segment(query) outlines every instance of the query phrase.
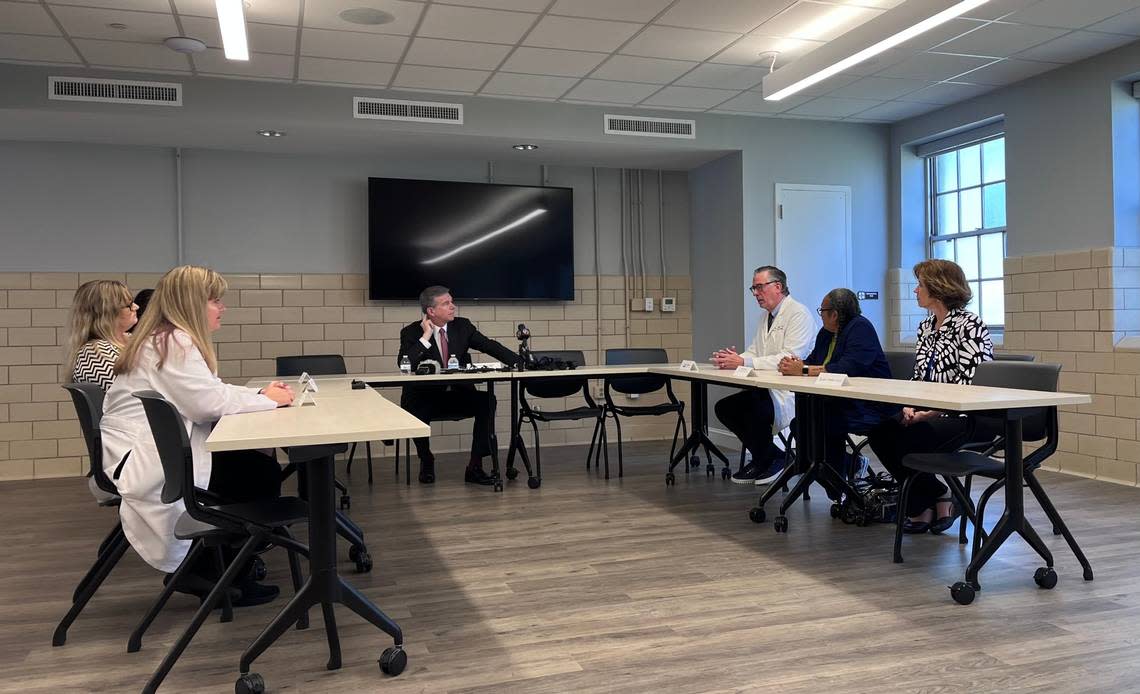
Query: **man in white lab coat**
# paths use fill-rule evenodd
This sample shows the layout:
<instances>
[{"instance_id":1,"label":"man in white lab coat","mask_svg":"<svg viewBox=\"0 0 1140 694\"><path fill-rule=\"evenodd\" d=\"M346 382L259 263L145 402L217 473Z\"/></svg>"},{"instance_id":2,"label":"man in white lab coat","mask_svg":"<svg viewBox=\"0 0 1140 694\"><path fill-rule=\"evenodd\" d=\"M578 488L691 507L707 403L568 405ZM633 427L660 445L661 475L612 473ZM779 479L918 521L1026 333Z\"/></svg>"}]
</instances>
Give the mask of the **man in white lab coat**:
<instances>
[{"instance_id":1,"label":"man in white lab coat","mask_svg":"<svg viewBox=\"0 0 1140 694\"><path fill-rule=\"evenodd\" d=\"M750 290L762 310L755 337L747 350L738 354L734 346L719 350L711 356L716 367L728 369L746 366L760 370L777 370L780 360L785 357L804 358L810 351L817 331L811 311L790 296L786 274L775 266L761 266L755 270ZM782 469L782 457L777 461L780 451L772 442L774 434L787 427L794 416L794 395L788 391L749 388L720 400L715 407L716 416L742 443L752 454L752 461L732 477L734 482L746 484L767 484L776 478Z\"/></svg>"}]
</instances>

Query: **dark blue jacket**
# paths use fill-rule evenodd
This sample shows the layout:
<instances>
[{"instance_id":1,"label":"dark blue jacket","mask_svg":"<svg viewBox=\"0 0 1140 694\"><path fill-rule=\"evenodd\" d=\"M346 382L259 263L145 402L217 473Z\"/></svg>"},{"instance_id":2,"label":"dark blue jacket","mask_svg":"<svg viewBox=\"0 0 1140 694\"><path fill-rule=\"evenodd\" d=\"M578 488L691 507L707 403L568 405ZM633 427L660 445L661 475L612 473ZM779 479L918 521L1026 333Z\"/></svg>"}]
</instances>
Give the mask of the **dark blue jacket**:
<instances>
[{"instance_id":1,"label":"dark blue jacket","mask_svg":"<svg viewBox=\"0 0 1140 694\"><path fill-rule=\"evenodd\" d=\"M890 369L873 324L861 315L855 317L840 331L832 357L825 368L828 373L842 373L852 377L891 378ZM844 414L850 426L850 431L860 431L895 413L899 407L892 404L845 400L844 405ZM825 358L834 333L821 329L817 335L815 347L803 363L809 365L821 365Z\"/></svg>"}]
</instances>

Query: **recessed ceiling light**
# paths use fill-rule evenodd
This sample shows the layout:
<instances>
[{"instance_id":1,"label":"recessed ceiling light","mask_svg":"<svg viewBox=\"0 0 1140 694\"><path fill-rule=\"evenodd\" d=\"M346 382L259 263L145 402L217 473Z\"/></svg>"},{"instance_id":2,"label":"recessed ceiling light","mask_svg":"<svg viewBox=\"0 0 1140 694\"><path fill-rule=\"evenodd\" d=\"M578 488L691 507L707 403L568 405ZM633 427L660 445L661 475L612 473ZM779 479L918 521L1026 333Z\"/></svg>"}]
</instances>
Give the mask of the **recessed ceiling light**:
<instances>
[{"instance_id":1,"label":"recessed ceiling light","mask_svg":"<svg viewBox=\"0 0 1140 694\"><path fill-rule=\"evenodd\" d=\"M263 137L276 138L284 137L287 133L284 131L275 130L267 129L263 129L256 132Z\"/></svg>"},{"instance_id":2,"label":"recessed ceiling light","mask_svg":"<svg viewBox=\"0 0 1140 694\"><path fill-rule=\"evenodd\" d=\"M207 47L205 43L192 37L180 36L164 38L163 45L176 52L184 54L192 54L204 52Z\"/></svg>"},{"instance_id":3,"label":"recessed ceiling light","mask_svg":"<svg viewBox=\"0 0 1140 694\"><path fill-rule=\"evenodd\" d=\"M117 22L109 23L106 25L106 27L115 30L120 31L128 29L128 25L122 23Z\"/></svg>"},{"instance_id":4,"label":"recessed ceiling light","mask_svg":"<svg viewBox=\"0 0 1140 694\"><path fill-rule=\"evenodd\" d=\"M526 144L517 144L513 145L513 149L521 151L529 151L536 150L540 147L535 144L524 143Z\"/></svg>"},{"instance_id":5,"label":"recessed ceiling light","mask_svg":"<svg viewBox=\"0 0 1140 694\"><path fill-rule=\"evenodd\" d=\"M370 7L361 7L342 10L338 15L343 21L354 24L371 26L387 24L395 21L395 16L388 12Z\"/></svg>"}]
</instances>

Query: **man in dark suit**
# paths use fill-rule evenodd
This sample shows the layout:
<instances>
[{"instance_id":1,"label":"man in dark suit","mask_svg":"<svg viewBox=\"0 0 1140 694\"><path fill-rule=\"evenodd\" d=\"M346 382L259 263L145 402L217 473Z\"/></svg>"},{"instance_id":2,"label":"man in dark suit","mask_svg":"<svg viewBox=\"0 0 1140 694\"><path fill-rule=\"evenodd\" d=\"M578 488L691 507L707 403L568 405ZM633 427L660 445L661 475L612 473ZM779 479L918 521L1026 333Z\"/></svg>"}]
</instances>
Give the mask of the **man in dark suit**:
<instances>
[{"instance_id":1,"label":"man in dark suit","mask_svg":"<svg viewBox=\"0 0 1140 694\"><path fill-rule=\"evenodd\" d=\"M456 316L456 307L447 287L432 286L423 290L419 298L424 317L421 321L409 324L401 330L399 360L406 354L414 371L422 361L434 361L445 367L450 356L455 356L462 367L471 363L469 349L476 349L507 365L519 363L517 355L503 345L481 334L469 320ZM450 385L404 386L400 406L429 425L433 418L474 417L471 457L465 473L465 482L489 486L494 481L482 470L482 458L490 454L496 400L492 392L478 390L470 383L457 382ZM420 461L419 482L426 484L434 483L434 459L427 437L414 439Z\"/></svg>"}]
</instances>

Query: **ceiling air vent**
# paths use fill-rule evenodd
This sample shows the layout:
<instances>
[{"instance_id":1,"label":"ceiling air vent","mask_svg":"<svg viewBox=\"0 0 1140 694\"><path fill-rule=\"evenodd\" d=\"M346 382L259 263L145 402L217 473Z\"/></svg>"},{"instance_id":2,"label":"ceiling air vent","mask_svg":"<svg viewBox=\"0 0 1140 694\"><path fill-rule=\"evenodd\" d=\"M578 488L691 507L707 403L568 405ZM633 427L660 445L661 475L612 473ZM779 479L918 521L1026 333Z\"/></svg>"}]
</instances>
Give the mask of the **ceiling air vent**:
<instances>
[{"instance_id":1,"label":"ceiling air vent","mask_svg":"<svg viewBox=\"0 0 1140 694\"><path fill-rule=\"evenodd\" d=\"M354 118L458 124L463 124L463 104L457 104L354 97Z\"/></svg>"},{"instance_id":2,"label":"ceiling air vent","mask_svg":"<svg viewBox=\"0 0 1140 694\"><path fill-rule=\"evenodd\" d=\"M605 134L631 135L635 136L695 139L695 121L691 120L644 117L606 114L604 118L605 126Z\"/></svg>"},{"instance_id":3,"label":"ceiling air vent","mask_svg":"<svg viewBox=\"0 0 1140 694\"><path fill-rule=\"evenodd\" d=\"M55 100L143 104L178 106L182 105L182 85L177 83L169 83L53 76L48 78L48 99Z\"/></svg>"}]
</instances>

